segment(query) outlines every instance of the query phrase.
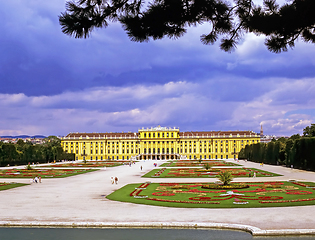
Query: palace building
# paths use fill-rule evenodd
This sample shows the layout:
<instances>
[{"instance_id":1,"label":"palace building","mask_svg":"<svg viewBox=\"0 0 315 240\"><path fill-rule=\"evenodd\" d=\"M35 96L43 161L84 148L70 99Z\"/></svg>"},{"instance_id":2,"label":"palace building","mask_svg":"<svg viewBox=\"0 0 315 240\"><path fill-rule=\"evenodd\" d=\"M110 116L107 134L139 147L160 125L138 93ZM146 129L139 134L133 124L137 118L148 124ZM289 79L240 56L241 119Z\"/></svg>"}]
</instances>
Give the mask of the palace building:
<instances>
[{"instance_id":1,"label":"palace building","mask_svg":"<svg viewBox=\"0 0 315 240\"><path fill-rule=\"evenodd\" d=\"M76 160L137 160L153 159L157 160L164 159L232 159L238 158L238 152L247 145L260 142L260 135L251 131L196 131L182 132L177 128L158 127L151 128L143 128L138 130L138 132L104 133L70 133L61 139L61 143L64 150L69 153L74 153Z\"/></svg>"}]
</instances>

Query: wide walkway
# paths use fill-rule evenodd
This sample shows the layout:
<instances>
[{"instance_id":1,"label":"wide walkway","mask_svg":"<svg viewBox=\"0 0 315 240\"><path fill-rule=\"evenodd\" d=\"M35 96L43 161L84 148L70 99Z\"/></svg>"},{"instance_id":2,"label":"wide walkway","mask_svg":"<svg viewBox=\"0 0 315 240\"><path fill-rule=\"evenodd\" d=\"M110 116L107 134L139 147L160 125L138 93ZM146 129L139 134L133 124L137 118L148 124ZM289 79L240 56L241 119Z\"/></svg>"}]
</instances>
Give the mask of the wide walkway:
<instances>
[{"instance_id":1,"label":"wide walkway","mask_svg":"<svg viewBox=\"0 0 315 240\"><path fill-rule=\"evenodd\" d=\"M141 183L146 181L159 182L192 182L200 180L184 178L178 179L152 178L140 178L144 173L154 168L152 160L138 162L130 167L126 165L122 166L103 169L98 171L66 178L54 179L43 179L41 183L29 185L0 192L0 224L59 224L100 225L106 223L110 226L139 225L147 225L176 226L211 226L223 226L227 227L240 225L250 226L252 231L273 233L271 230L277 230L277 234L284 229L299 229L305 232L310 231L315 234L315 206L268 208L256 208L234 209L172 208L117 202L106 199L105 196L129 183ZM275 166L266 165L262 167L256 163L240 161L241 164L247 167L264 168L262 169L285 175L280 177L250 179L254 181L295 180L315 182L315 173ZM29 179L0 179L0 182L22 182L29 183ZM110 176L117 176L119 180L118 184L111 185ZM199 181L205 182L216 181L215 177L208 179L203 178ZM248 178L237 178L237 181L249 181ZM155 161L160 164L165 161ZM142 172L140 166L144 167Z\"/></svg>"}]
</instances>

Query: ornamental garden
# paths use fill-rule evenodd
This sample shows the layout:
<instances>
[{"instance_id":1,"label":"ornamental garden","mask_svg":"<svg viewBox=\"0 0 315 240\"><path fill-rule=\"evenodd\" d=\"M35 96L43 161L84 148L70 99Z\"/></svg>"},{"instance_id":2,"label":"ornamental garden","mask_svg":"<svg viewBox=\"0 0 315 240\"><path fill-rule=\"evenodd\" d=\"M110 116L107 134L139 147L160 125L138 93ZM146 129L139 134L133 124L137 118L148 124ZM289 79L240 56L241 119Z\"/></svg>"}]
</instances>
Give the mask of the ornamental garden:
<instances>
[{"instance_id":1,"label":"ornamental garden","mask_svg":"<svg viewBox=\"0 0 315 240\"><path fill-rule=\"evenodd\" d=\"M156 183L148 182L127 185L107 196L108 199L113 200L141 204L171 207L194 208L246 208L281 207L311 205L315 205L315 183L307 182L300 182L292 180L288 181L271 181L263 182L258 180L253 182L253 178L266 177L273 177L282 175L253 168L238 167L237 164L231 165L223 161L191 161L173 161L163 164L164 168L157 168L142 176L149 178L218 178L219 182L205 183L198 182L172 183ZM232 182L233 179L238 177L247 178L251 178L251 182Z\"/></svg>"},{"instance_id":2,"label":"ornamental garden","mask_svg":"<svg viewBox=\"0 0 315 240\"><path fill-rule=\"evenodd\" d=\"M43 167L48 168L46 167L53 168L66 168L70 167L89 168L98 168L109 167L113 167L128 164L131 162L129 161L85 161L87 162L82 162L78 163L74 162L75 163L69 162L71 163L54 164L42 166L39 167Z\"/></svg>"},{"instance_id":3,"label":"ornamental garden","mask_svg":"<svg viewBox=\"0 0 315 240\"><path fill-rule=\"evenodd\" d=\"M148 182L140 184L129 184L107 196L108 199L112 200L142 204L170 207L197 208L245 208L249 207L253 208L270 207L283 207L290 206L315 205L315 184L307 182L286 181L276 182L270 182L260 182L234 183L226 185L211 183L154 183Z\"/></svg>"},{"instance_id":4,"label":"ornamental garden","mask_svg":"<svg viewBox=\"0 0 315 240\"><path fill-rule=\"evenodd\" d=\"M212 168L208 169L198 168L165 168L155 169L144 175L143 177L166 178L203 178L214 178L218 176L222 171L227 171L231 172L233 177L267 177L279 176L281 175L253 168L246 168Z\"/></svg>"},{"instance_id":5,"label":"ornamental garden","mask_svg":"<svg viewBox=\"0 0 315 240\"><path fill-rule=\"evenodd\" d=\"M210 167L217 166L215 167L224 166L242 166L240 165L235 163L223 161L224 160L201 160L201 159L198 161L185 160L171 161L167 163L163 163L163 164L159 166L164 167L198 167L203 166L206 164L210 165L208 166Z\"/></svg>"},{"instance_id":6,"label":"ornamental garden","mask_svg":"<svg viewBox=\"0 0 315 240\"><path fill-rule=\"evenodd\" d=\"M6 169L4 170L0 170L0 178L33 178L37 177L46 178L60 178L72 176L89 172L95 171L97 170L91 169Z\"/></svg>"}]
</instances>

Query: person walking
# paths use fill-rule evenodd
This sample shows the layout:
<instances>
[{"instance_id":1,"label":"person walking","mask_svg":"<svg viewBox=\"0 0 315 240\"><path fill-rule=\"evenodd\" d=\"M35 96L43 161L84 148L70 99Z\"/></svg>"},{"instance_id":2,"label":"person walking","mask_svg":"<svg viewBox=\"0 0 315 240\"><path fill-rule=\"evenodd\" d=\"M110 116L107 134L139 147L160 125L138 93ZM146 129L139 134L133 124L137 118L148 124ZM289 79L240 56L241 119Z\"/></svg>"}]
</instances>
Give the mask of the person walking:
<instances>
[{"instance_id":1,"label":"person walking","mask_svg":"<svg viewBox=\"0 0 315 240\"><path fill-rule=\"evenodd\" d=\"M111 176L111 183L114 184L114 178L115 177Z\"/></svg>"},{"instance_id":2,"label":"person walking","mask_svg":"<svg viewBox=\"0 0 315 240\"><path fill-rule=\"evenodd\" d=\"M115 183L118 184L118 177L115 177Z\"/></svg>"}]
</instances>

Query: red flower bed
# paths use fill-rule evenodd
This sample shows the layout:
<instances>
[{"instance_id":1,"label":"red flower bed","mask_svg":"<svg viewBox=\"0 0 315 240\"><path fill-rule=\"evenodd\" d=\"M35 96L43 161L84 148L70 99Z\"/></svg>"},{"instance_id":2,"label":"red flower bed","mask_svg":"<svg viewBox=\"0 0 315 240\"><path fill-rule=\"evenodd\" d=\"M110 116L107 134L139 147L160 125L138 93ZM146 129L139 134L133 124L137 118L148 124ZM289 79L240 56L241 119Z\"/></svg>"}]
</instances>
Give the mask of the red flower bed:
<instances>
[{"instance_id":1,"label":"red flower bed","mask_svg":"<svg viewBox=\"0 0 315 240\"><path fill-rule=\"evenodd\" d=\"M176 200L163 199L151 198L146 198L149 200L159 201L166 202L184 203L202 204L220 204L220 202L212 202L196 201L192 201Z\"/></svg>"},{"instance_id":2,"label":"red flower bed","mask_svg":"<svg viewBox=\"0 0 315 240\"><path fill-rule=\"evenodd\" d=\"M287 190L286 194L301 195L306 195L311 194L313 193L309 191L297 190Z\"/></svg>"},{"instance_id":3,"label":"red flower bed","mask_svg":"<svg viewBox=\"0 0 315 240\"><path fill-rule=\"evenodd\" d=\"M300 199L288 200L272 201L260 201L260 203L281 203L296 202L311 201L315 201L315 198L309 198L307 199Z\"/></svg>"},{"instance_id":4,"label":"red flower bed","mask_svg":"<svg viewBox=\"0 0 315 240\"><path fill-rule=\"evenodd\" d=\"M192 197L188 199L191 199L189 200L203 201L215 201L210 198L212 197Z\"/></svg>"},{"instance_id":5,"label":"red flower bed","mask_svg":"<svg viewBox=\"0 0 315 240\"><path fill-rule=\"evenodd\" d=\"M137 188L130 193L130 197L141 198L145 198L149 200L156 201L175 203L209 204L219 204L225 201L224 205L230 206L230 204L246 204L252 202L253 206L258 204L277 203L289 203L309 201L315 201L315 198L311 198L315 194L313 190L308 191L303 189L308 185L301 186L299 190L293 189L291 188L298 188L289 183L279 182L258 182L260 183L249 184L253 186L252 190L234 190L230 191L226 189L222 189L213 191L208 189L204 190L201 188L205 183L161 183L157 185L162 187L157 187L157 191L152 193L152 197L138 195L150 184L148 183L143 183ZM286 194L301 195L314 194L308 198L304 199L293 197L286 196ZM266 185L271 185L266 190ZM169 199L162 198L164 197L169 197ZM285 186L279 187L285 184ZM258 194L262 192L264 194Z\"/></svg>"},{"instance_id":6,"label":"red flower bed","mask_svg":"<svg viewBox=\"0 0 315 240\"><path fill-rule=\"evenodd\" d=\"M152 195L159 196L172 196L176 195L172 192L168 191L163 191L165 192L156 192L152 193Z\"/></svg>"},{"instance_id":7,"label":"red flower bed","mask_svg":"<svg viewBox=\"0 0 315 240\"><path fill-rule=\"evenodd\" d=\"M135 189L131 194L130 192L130 196L138 196L139 194L142 190L143 189Z\"/></svg>"}]
</instances>

